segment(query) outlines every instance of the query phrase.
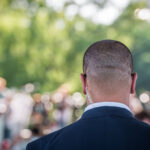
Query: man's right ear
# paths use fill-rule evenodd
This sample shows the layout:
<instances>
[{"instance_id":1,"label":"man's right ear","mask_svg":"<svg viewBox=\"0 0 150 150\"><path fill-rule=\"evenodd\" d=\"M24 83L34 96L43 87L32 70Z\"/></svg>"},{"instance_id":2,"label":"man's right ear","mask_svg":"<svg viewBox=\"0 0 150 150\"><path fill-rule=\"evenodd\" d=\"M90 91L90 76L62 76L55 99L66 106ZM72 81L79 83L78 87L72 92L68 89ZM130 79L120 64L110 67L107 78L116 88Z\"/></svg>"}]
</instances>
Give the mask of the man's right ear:
<instances>
[{"instance_id":1,"label":"man's right ear","mask_svg":"<svg viewBox=\"0 0 150 150\"><path fill-rule=\"evenodd\" d=\"M86 80L85 82L86 78L85 80L85 75L81 73L80 76L82 84L83 90L83 92L86 96Z\"/></svg>"}]
</instances>

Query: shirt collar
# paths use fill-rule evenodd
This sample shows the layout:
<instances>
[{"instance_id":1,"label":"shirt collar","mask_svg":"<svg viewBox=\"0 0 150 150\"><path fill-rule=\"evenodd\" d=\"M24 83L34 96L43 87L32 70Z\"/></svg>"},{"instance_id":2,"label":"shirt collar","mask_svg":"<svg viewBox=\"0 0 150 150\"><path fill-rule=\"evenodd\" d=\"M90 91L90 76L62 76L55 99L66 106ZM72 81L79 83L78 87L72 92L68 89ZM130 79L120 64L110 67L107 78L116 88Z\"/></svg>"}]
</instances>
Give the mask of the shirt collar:
<instances>
[{"instance_id":1,"label":"shirt collar","mask_svg":"<svg viewBox=\"0 0 150 150\"><path fill-rule=\"evenodd\" d=\"M106 106L119 107L124 108L131 112L130 108L126 105L122 103L116 102L96 102L98 103L94 103L87 106L84 111L85 112L89 110L94 108Z\"/></svg>"}]
</instances>

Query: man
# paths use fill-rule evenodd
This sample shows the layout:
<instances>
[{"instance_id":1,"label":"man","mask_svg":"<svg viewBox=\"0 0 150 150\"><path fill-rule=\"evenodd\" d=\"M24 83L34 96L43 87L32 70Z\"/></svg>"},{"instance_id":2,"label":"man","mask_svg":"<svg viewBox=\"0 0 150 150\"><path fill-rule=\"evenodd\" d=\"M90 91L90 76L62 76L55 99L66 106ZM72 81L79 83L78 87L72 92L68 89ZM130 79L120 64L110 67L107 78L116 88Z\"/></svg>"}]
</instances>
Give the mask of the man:
<instances>
[{"instance_id":1,"label":"man","mask_svg":"<svg viewBox=\"0 0 150 150\"><path fill-rule=\"evenodd\" d=\"M85 53L83 61L83 74L81 74L81 78L83 86L83 93L87 95L87 106L84 113L80 119L74 123L62 129L52 133L32 143L28 143L27 150L150 150L150 126L146 124L135 119L132 114L129 107L129 95L135 92L135 87L137 75L133 71L133 67L132 58L131 54L129 50L125 45L120 42L111 40L103 40L95 43L90 46Z\"/></svg>"}]
</instances>

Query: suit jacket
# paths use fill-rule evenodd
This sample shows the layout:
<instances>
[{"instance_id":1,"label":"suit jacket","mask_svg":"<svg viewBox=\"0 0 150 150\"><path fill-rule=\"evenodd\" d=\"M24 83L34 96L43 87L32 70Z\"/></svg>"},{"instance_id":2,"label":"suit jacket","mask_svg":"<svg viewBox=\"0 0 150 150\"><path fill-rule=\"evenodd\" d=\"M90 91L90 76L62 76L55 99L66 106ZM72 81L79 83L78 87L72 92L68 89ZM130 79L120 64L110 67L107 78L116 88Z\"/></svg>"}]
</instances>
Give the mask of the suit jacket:
<instances>
[{"instance_id":1,"label":"suit jacket","mask_svg":"<svg viewBox=\"0 0 150 150\"><path fill-rule=\"evenodd\" d=\"M127 110L123 108L115 107L103 106L105 107L99 107L86 111L79 120L70 125L50 134L43 137L35 141L28 144L27 146L27 150L150 150L150 126L142 122L135 119L131 113Z\"/></svg>"}]
</instances>

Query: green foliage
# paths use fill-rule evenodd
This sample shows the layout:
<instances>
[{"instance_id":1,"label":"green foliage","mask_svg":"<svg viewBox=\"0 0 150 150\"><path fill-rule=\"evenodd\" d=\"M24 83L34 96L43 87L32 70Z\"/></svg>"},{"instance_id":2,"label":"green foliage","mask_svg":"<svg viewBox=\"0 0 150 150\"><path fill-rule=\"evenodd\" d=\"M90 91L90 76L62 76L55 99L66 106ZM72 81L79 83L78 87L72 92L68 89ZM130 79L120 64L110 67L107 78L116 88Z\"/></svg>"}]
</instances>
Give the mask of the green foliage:
<instances>
[{"instance_id":1,"label":"green foliage","mask_svg":"<svg viewBox=\"0 0 150 150\"><path fill-rule=\"evenodd\" d=\"M63 11L58 12L46 5L44 1L40 0L33 1L31 0L25 1L16 0L12 1L8 0L1 0L0 3L0 75L7 79L9 88L10 86L20 87L28 82L35 83L39 83L40 85L39 92L55 90L62 84L67 83L70 85L71 91L81 90L81 87L79 75L82 70L82 58L85 50L90 44L98 40L106 39L106 38L119 40L125 43L132 50L134 57L135 71L139 73L139 78L137 86L138 92L150 89L149 80L150 70L148 70L150 63L150 55L149 51L150 45L150 25L144 21L140 21L134 17L135 8L144 7L145 3L134 3L129 5L129 6L117 20L110 26L97 25L77 15L72 19L69 20L65 15ZM104 3L100 4L97 4L104 7Z\"/></svg>"}]
</instances>

